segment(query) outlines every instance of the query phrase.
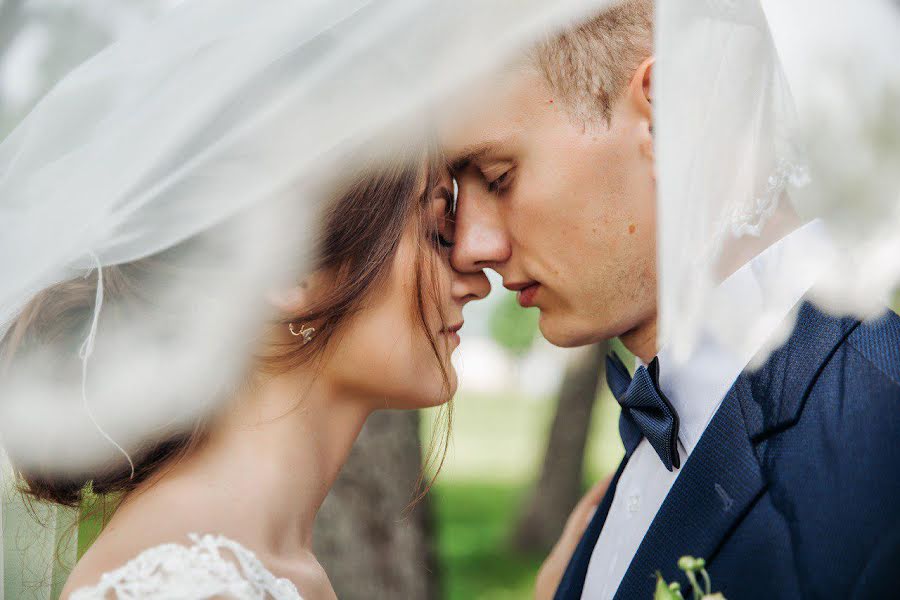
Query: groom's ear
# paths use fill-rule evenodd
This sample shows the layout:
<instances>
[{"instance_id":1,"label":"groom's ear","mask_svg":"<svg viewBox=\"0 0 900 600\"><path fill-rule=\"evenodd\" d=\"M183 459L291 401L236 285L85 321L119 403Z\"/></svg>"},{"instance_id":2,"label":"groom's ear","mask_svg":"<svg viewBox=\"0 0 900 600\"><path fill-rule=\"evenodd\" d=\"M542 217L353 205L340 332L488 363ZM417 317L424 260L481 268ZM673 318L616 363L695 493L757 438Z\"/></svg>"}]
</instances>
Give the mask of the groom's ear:
<instances>
[{"instance_id":1,"label":"groom's ear","mask_svg":"<svg viewBox=\"0 0 900 600\"><path fill-rule=\"evenodd\" d=\"M652 87L652 77L655 58L651 56L643 61L636 70L628 87L626 95L633 111L642 125L639 146L641 153L652 162L654 159L653 134Z\"/></svg>"},{"instance_id":2,"label":"groom's ear","mask_svg":"<svg viewBox=\"0 0 900 600\"><path fill-rule=\"evenodd\" d=\"M651 56L643 61L636 70L629 85L627 93L633 107L641 117L646 118L652 127L652 80L655 57Z\"/></svg>"}]
</instances>

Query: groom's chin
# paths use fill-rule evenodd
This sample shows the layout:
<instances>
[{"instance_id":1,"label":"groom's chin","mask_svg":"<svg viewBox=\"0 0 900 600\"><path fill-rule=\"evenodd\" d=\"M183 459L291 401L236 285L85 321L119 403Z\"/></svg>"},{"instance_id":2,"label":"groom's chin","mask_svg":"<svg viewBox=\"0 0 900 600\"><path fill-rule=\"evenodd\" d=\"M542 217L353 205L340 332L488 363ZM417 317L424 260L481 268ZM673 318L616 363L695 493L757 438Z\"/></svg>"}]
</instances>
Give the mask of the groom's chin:
<instances>
[{"instance_id":1,"label":"groom's chin","mask_svg":"<svg viewBox=\"0 0 900 600\"><path fill-rule=\"evenodd\" d=\"M577 324L560 315L549 315L541 311L539 326L542 336L554 346L566 348L585 346L593 344L605 338L587 326Z\"/></svg>"}]
</instances>

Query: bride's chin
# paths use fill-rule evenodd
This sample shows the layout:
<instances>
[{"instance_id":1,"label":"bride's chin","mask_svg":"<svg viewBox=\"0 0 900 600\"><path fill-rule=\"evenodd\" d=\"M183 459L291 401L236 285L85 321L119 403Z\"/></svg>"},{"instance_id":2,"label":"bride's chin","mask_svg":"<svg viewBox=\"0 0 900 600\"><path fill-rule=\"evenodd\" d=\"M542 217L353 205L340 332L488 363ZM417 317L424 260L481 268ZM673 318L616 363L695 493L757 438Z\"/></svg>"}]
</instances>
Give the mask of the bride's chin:
<instances>
[{"instance_id":1,"label":"bride's chin","mask_svg":"<svg viewBox=\"0 0 900 600\"><path fill-rule=\"evenodd\" d=\"M449 402L457 392L458 384L457 375L454 368L450 366L447 372L447 381L439 380L436 384L436 389L434 394L430 394L428 398L423 398L421 405L417 408L428 408L440 406Z\"/></svg>"},{"instance_id":2,"label":"bride's chin","mask_svg":"<svg viewBox=\"0 0 900 600\"><path fill-rule=\"evenodd\" d=\"M445 388L442 384L440 393L434 395L427 399L423 399L423 401L418 408L430 408L440 406L448 403L452 399L456 392L456 383L455 378L451 380L451 384L449 389Z\"/></svg>"},{"instance_id":3,"label":"bride's chin","mask_svg":"<svg viewBox=\"0 0 900 600\"><path fill-rule=\"evenodd\" d=\"M435 408L448 403L454 394L443 392L439 395L433 394L420 396L403 400L398 400L387 405L381 404L375 408L377 409L402 410L417 410Z\"/></svg>"}]
</instances>

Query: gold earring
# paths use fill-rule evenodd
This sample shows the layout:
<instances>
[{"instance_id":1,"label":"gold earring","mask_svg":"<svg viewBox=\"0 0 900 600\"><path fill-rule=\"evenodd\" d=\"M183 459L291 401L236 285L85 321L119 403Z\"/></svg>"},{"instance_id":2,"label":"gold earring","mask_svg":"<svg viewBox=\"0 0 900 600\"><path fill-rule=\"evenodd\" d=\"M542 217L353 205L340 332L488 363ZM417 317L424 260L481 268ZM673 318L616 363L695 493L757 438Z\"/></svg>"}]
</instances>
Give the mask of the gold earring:
<instances>
[{"instance_id":1,"label":"gold earring","mask_svg":"<svg viewBox=\"0 0 900 600\"><path fill-rule=\"evenodd\" d=\"M295 331L294 327L294 323L289 323L289 329L290 333L294 336L302 336L304 345L311 341L315 333L315 328L311 327L307 327L301 324L299 331Z\"/></svg>"}]
</instances>

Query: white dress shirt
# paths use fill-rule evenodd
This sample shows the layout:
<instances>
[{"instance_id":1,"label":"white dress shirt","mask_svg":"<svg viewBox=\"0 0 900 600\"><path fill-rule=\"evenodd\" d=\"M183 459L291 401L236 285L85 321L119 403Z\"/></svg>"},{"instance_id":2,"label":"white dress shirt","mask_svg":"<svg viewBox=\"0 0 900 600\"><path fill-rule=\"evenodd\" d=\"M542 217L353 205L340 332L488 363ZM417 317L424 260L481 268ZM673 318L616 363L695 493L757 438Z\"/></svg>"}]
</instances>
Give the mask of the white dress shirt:
<instances>
[{"instance_id":1,"label":"white dress shirt","mask_svg":"<svg viewBox=\"0 0 900 600\"><path fill-rule=\"evenodd\" d=\"M710 335L702 335L690 358L679 366L668 358L664 347L659 354L660 387L679 415L678 449L683 470L691 453L726 395L740 374L814 283L820 272L809 272L792 280L776 298L764 295L766 275L772 274L783 257L794 252L806 252L825 238L821 223L813 221L789 234L739 269L716 289L716 296L734 310L735 318L765 315L769 330L756 332L753 344L741 351L728 350ZM641 440L622 473L605 523L592 554L582 593L582 599L596 600L613 598L641 542L681 470L668 471L646 438Z\"/></svg>"}]
</instances>

